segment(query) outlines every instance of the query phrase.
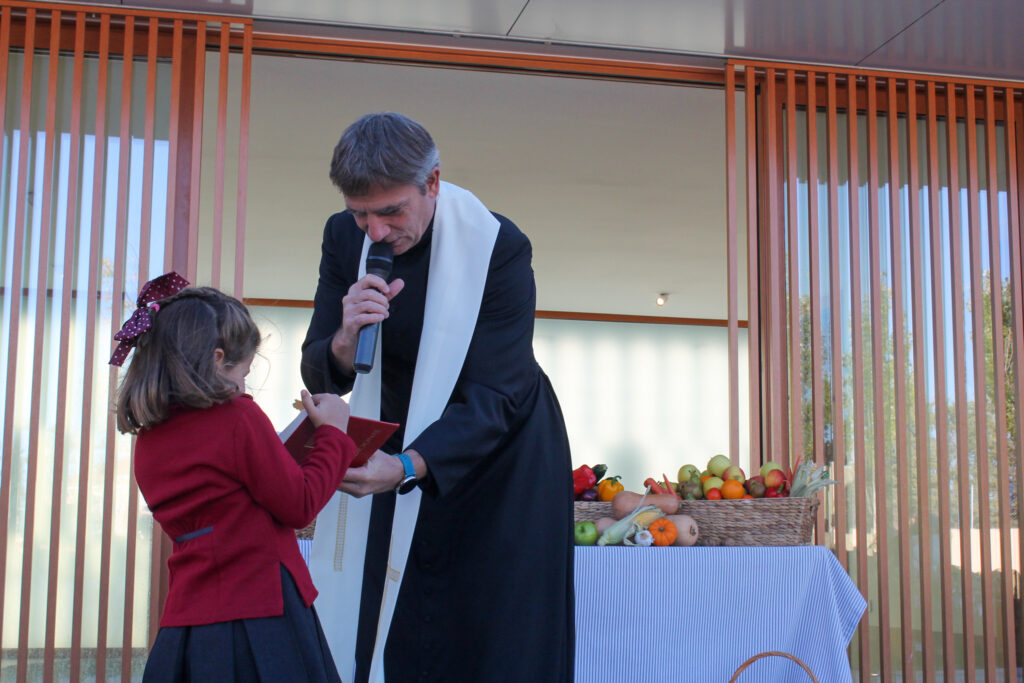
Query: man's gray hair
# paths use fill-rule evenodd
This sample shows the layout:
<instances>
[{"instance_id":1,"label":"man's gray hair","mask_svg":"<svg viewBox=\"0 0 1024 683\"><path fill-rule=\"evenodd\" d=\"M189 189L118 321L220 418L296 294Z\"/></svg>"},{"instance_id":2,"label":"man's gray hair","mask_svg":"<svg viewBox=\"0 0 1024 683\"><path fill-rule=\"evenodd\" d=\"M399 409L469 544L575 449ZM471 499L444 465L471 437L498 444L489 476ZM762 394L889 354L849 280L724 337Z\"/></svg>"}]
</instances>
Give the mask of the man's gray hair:
<instances>
[{"instance_id":1,"label":"man's gray hair","mask_svg":"<svg viewBox=\"0 0 1024 683\"><path fill-rule=\"evenodd\" d=\"M344 195L356 197L366 195L375 185L387 189L402 185L415 185L425 192L427 179L434 168L439 167L439 154L433 139L423 126L403 115L391 112L379 112L365 115L345 129L334 150L330 170L330 178Z\"/></svg>"}]
</instances>

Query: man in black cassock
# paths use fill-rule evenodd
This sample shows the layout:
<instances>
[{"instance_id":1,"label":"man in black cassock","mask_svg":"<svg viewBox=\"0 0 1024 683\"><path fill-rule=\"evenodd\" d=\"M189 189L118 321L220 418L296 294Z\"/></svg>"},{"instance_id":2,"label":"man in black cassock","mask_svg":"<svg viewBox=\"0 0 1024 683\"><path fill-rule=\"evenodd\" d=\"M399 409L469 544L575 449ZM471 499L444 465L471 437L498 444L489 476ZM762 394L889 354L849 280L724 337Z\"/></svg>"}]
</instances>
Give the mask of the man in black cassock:
<instances>
[{"instance_id":1,"label":"man in black cassock","mask_svg":"<svg viewBox=\"0 0 1024 683\"><path fill-rule=\"evenodd\" d=\"M310 392L347 393L354 385L353 360L360 328L380 321L380 418L403 426L364 467L350 469L340 490L357 497L373 494L355 644L356 681L368 680L380 618L395 498L418 486L421 496L409 553L383 652L383 671L388 681L568 681L573 678L574 621L571 457L563 419L553 388L532 354L535 291L529 239L507 218L490 213L496 232L485 273L471 337L451 393L438 416L408 444L404 433L415 376L430 382L429 368L416 367L431 284L445 280L432 258L458 212L445 208L444 198L456 196L480 203L463 189L441 182L437 150L427 131L402 115L386 113L365 116L347 129L334 151L330 176L345 198L346 210L329 217L324 231L321 263L312 319L302 349L302 378ZM372 274L359 277L367 240L389 242L394 248L393 270L388 282ZM354 610L350 605L320 604L318 610ZM351 662L336 662L347 683Z\"/></svg>"}]
</instances>

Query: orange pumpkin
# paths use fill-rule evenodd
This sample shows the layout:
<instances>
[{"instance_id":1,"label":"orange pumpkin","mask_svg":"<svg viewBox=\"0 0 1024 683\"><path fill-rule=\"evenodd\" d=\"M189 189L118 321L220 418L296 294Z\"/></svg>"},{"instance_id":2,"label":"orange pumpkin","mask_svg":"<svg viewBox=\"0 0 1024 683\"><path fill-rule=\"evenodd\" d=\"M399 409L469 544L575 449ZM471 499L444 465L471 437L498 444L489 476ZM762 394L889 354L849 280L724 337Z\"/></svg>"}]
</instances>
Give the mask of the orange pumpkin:
<instances>
[{"instance_id":1,"label":"orange pumpkin","mask_svg":"<svg viewBox=\"0 0 1024 683\"><path fill-rule=\"evenodd\" d=\"M653 522L648 526L648 530L653 536L655 546L671 546L677 537L677 528L671 521L665 518L659 518Z\"/></svg>"}]
</instances>

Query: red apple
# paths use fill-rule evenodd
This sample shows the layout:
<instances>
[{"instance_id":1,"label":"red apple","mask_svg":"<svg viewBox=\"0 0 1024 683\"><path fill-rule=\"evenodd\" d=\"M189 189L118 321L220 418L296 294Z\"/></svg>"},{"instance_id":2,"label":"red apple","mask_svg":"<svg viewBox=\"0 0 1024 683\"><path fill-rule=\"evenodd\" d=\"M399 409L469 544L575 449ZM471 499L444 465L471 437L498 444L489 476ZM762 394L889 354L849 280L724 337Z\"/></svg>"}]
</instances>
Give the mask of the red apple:
<instances>
[{"instance_id":1,"label":"red apple","mask_svg":"<svg viewBox=\"0 0 1024 683\"><path fill-rule=\"evenodd\" d=\"M785 477L781 469L771 469L764 477L764 484L769 489L776 489L785 484Z\"/></svg>"},{"instance_id":2,"label":"red apple","mask_svg":"<svg viewBox=\"0 0 1024 683\"><path fill-rule=\"evenodd\" d=\"M742 469L739 466L733 465L726 469L722 476L722 479L734 479L742 483L745 481L746 477Z\"/></svg>"}]
</instances>

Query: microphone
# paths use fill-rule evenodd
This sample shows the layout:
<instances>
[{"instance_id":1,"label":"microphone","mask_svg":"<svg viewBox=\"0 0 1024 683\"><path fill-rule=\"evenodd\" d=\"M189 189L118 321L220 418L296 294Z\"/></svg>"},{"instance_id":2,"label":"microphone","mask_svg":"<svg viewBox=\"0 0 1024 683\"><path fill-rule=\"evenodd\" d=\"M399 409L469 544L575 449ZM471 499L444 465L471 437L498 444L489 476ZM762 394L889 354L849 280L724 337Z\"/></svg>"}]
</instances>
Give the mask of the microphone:
<instances>
[{"instance_id":1,"label":"microphone","mask_svg":"<svg viewBox=\"0 0 1024 683\"><path fill-rule=\"evenodd\" d=\"M364 374L372 371L381 322L366 325L359 330L353 366L356 373ZM384 242L375 242L370 245L366 260L366 274L376 275L387 281L391 273L393 262L393 248L391 244Z\"/></svg>"}]
</instances>

